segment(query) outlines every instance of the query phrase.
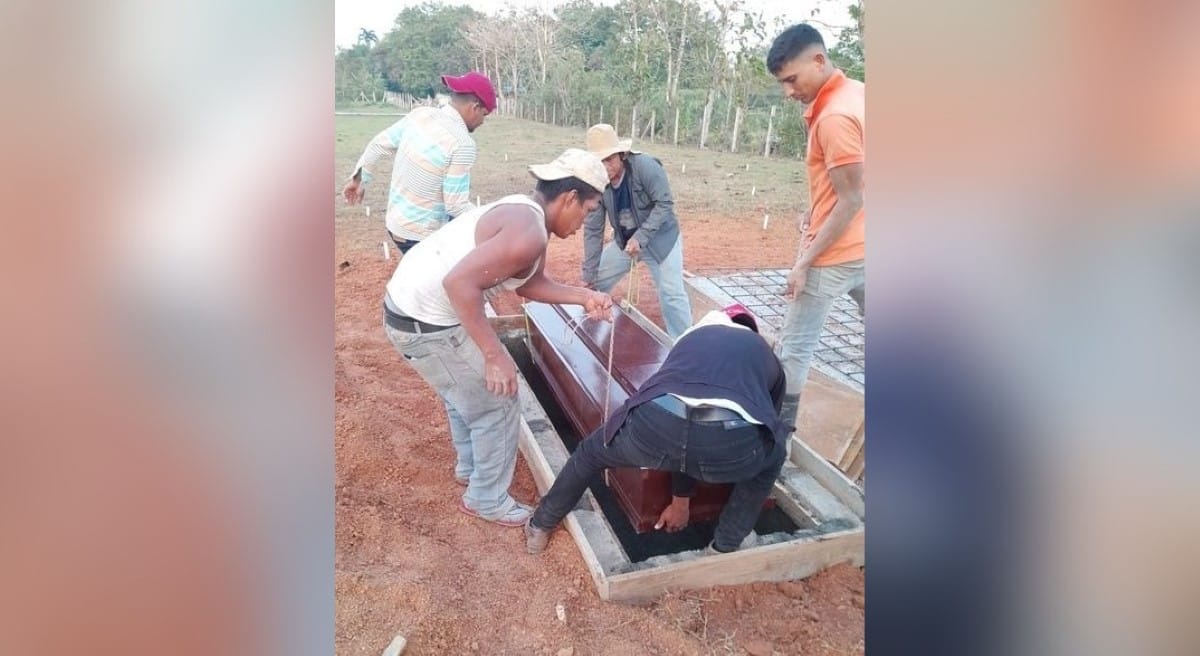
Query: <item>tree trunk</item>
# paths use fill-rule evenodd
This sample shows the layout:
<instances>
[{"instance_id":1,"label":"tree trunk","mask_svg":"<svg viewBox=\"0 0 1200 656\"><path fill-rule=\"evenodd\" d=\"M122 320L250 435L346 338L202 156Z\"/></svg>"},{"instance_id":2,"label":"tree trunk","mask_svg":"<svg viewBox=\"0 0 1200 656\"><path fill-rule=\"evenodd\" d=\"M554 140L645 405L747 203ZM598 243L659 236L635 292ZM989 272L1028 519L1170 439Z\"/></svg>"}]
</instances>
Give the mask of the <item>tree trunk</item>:
<instances>
[{"instance_id":1,"label":"tree trunk","mask_svg":"<svg viewBox=\"0 0 1200 656\"><path fill-rule=\"evenodd\" d=\"M673 133L673 145L678 145L679 124L680 116L680 107L677 104L676 108Z\"/></svg>"},{"instance_id":2,"label":"tree trunk","mask_svg":"<svg viewBox=\"0 0 1200 656\"><path fill-rule=\"evenodd\" d=\"M632 110L632 114L630 130L630 136L634 138L640 138L640 134L636 134L637 132L637 106L635 105ZM619 133L619 126L618 128L618 135Z\"/></svg>"},{"instance_id":3,"label":"tree trunk","mask_svg":"<svg viewBox=\"0 0 1200 656\"><path fill-rule=\"evenodd\" d=\"M680 31L680 40L678 46L678 59L675 68L675 75L673 80L669 80L668 104L678 103L678 92L679 80L683 66L683 60L686 47L686 33L689 10L688 4L685 0L682 4L683 16Z\"/></svg>"},{"instance_id":4,"label":"tree trunk","mask_svg":"<svg viewBox=\"0 0 1200 656\"><path fill-rule=\"evenodd\" d=\"M552 107L552 113L551 122L553 125L557 125L557 103L554 103Z\"/></svg>"},{"instance_id":5,"label":"tree trunk","mask_svg":"<svg viewBox=\"0 0 1200 656\"><path fill-rule=\"evenodd\" d=\"M736 111L731 142L731 152L736 152L738 139L738 135L742 120L743 114L743 109L739 106Z\"/></svg>"},{"instance_id":6,"label":"tree trunk","mask_svg":"<svg viewBox=\"0 0 1200 656\"><path fill-rule=\"evenodd\" d=\"M733 113L733 89L731 84L728 93L727 108L721 134L729 135L729 123Z\"/></svg>"},{"instance_id":7,"label":"tree trunk","mask_svg":"<svg viewBox=\"0 0 1200 656\"><path fill-rule=\"evenodd\" d=\"M620 110L619 106L614 109L615 115L613 125L615 129L619 130L619 126Z\"/></svg>"},{"instance_id":8,"label":"tree trunk","mask_svg":"<svg viewBox=\"0 0 1200 656\"><path fill-rule=\"evenodd\" d=\"M656 129L656 110L652 112L652 116L650 122L650 140L652 144L655 139Z\"/></svg>"}]
</instances>

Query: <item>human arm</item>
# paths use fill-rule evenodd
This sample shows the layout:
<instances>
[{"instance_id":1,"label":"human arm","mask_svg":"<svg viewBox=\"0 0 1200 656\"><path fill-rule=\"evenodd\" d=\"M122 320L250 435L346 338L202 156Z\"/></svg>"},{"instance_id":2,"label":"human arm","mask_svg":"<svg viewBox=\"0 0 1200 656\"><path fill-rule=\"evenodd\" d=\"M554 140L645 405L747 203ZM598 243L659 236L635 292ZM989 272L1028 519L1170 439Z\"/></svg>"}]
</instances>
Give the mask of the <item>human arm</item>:
<instances>
[{"instance_id":1,"label":"human arm","mask_svg":"<svg viewBox=\"0 0 1200 656\"><path fill-rule=\"evenodd\" d=\"M676 471L671 471L672 501L661 514L654 529L660 529L665 527L668 532L674 532L680 530L687 525L690 511L690 499L695 493L696 480L684 473Z\"/></svg>"},{"instance_id":2,"label":"human arm","mask_svg":"<svg viewBox=\"0 0 1200 656\"><path fill-rule=\"evenodd\" d=\"M662 512L654 527L657 530L664 529L668 532L676 532L683 529L688 523L690 516L690 497L673 496L671 502Z\"/></svg>"},{"instance_id":3,"label":"human arm","mask_svg":"<svg viewBox=\"0 0 1200 656\"><path fill-rule=\"evenodd\" d=\"M485 214L476 230L476 246L448 272L443 281L443 286L463 328L484 355L486 384L489 391L498 395L513 396L516 392L516 365L487 320L484 308L484 291L505 280L523 274L544 252L544 228L528 208L518 205L502 205Z\"/></svg>"},{"instance_id":4,"label":"human arm","mask_svg":"<svg viewBox=\"0 0 1200 656\"><path fill-rule=\"evenodd\" d=\"M454 218L470 210L476 206L470 202L470 171L477 158L477 150L474 142L460 145L451 153L442 183L443 200L447 217Z\"/></svg>"},{"instance_id":5,"label":"human arm","mask_svg":"<svg viewBox=\"0 0 1200 656\"><path fill-rule=\"evenodd\" d=\"M389 157L394 157L397 150L404 127L402 119L376 135L368 144L355 166L354 172L343 189L343 196L349 204L354 205L361 201L365 192L364 186L373 179L373 172L380 160Z\"/></svg>"},{"instance_id":6,"label":"human arm","mask_svg":"<svg viewBox=\"0 0 1200 656\"><path fill-rule=\"evenodd\" d=\"M807 272L813 261L838 240L864 205L864 157L862 128L858 121L848 116L835 115L822 120L815 129L814 139L822 149L826 166L837 200L829 216L815 232L803 232L797 259L788 279L786 294L794 298L803 292Z\"/></svg>"},{"instance_id":7,"label":"human arm","mask_svg":"<svg viewBox=\"0 0 1200 656\"><path fill-rule=\"evenodd\" d=\"M544 274L544 257L534 274L526 283L516 290L519 295L530 300L556 304L570 304L583 306L591 318L610 320L612 301L609 294L591 290L586 288L565 285L554 280Z\"/></svg>"},{"instance_id":8,"label":"human arm","mask_svg":"<svg viewBox=\"0 0 1200 656\"><path fill-rule=\"evenodd\" d=\"M591 287L596 281L603 245L603 240L605 228L606 208L603 200L597 209L587 215L584 222L584 257L581 269L581 278L585 286Z\"/></svg>"}]
</instances>

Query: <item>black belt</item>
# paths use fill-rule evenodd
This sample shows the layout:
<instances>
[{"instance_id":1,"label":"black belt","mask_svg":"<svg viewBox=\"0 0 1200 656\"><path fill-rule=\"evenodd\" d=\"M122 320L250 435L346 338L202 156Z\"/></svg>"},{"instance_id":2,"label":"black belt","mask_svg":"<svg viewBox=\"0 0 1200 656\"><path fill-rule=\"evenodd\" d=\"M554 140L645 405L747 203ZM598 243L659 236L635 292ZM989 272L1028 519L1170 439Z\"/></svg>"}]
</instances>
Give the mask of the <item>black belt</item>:
<instances>
[{"instance_id":1,"label":"black belt","mask_svg":"<svg viewBox=\"0 0 1200 656\"><path fill-rule=\"evenodd\" d=\"M422 334L436 332L456 327L458 324L447 326L440 326L428 323L399 314L392 310L385 301L384 305L385 323L394 329L404 332Z\"/></svg>"},{"instance_id":2,"label":"black belt","mask_svg":"<svg viewBox=\"0 0 1200 656\"><path fill-rule=\"evenodd\" d=\"M403 254L405 254L420 242L416 240L410 240L399 237L389 231L389 236L396 245L397 249Z\"/></svg>"},{"instance_id":3,"label":"black belt","mask_svg":"<svg viewBox=\"0 0 1200 656\"><path fill-rule=\"evenodd\" d=\"M744 418L736 411L725 408L709 406L691 407L675 396L667 394L651 399L650 402L665 410L674 416L694 422L720 422L741 420L741 422L746 423Z\"/></svg>"}]
</instances>

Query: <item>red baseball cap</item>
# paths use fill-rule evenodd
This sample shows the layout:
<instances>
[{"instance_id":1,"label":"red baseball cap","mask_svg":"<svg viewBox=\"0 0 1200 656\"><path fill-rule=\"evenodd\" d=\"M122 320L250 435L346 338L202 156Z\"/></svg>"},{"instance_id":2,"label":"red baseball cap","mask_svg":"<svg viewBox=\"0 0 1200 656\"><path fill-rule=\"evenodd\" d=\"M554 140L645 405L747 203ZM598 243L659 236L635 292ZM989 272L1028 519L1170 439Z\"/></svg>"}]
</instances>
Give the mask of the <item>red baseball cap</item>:
<instances>
[{"instance_id":1,"label":"red baseball cap","mask_svg":"<svg viewBox=\"0 0 1200 656\"><path fill-rule=\"evenodd\" d=\"M484 75L476 71L472 71L460 76L441 75L441 79L444 84L453 91L459 93L471 93L478 97L488 111L494 111L496 107L496 93L490 80Z\"/></svg>"},{"instance_id":2,"label":"red baseball cap","mask_svg":"<svg viewBox=\"0 0 1200 656\"><path fill-rule=\"evenodd\" d=\"M747 327L757 333L758 331L757 323L752 313L743 305L739 303L735 303L723 308L723 312L734 322Z\"/></svg>"}]
</instances>

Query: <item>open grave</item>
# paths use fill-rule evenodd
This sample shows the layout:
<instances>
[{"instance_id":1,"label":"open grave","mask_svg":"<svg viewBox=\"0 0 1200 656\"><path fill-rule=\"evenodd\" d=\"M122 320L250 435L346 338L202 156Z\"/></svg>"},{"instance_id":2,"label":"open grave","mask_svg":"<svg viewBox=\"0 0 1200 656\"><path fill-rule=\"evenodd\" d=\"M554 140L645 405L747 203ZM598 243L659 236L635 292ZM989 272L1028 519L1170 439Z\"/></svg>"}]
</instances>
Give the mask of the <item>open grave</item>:
<instances>
[{"instance_id":1,"label":"open grave","mask_svg":"<svg viewBox=\"0 0 1200 656\"><path fill-rule=\"evenodd\" d=\"M630 602L654 597L666 591L745 583L803 578L837 563L863 564L865 503L862 490L824 458L799 442L793 442L792 452L756 525L754 543L730 554L705 555L701 551L711 540L716 514L702 515L685 530L674 534L646 529L630 520L630 498L622 499L622 485L614 485L613 476L626 476L625 490L632 484L653 487L648 473L611 470L593 480L588 491L563 523L579 548L601 599ZM489 318L518 365L522 418L520 446L540 493L545 494L582 436L571 414L600 411L596 399L603 398L605 385L610 386L610 409L625 400L623 389L635 388L658 367L648 361L641 371L635 356L609 376L604 357L597 357L597 332L582 330L564 313L566 327L574 332L566 342L579 339L578 347L557 366L546 366L546 346L528 315L552 307L530 303L525 314ZM623 349L666 348L670 342L666 335L635 309L625 304L615 312L616 337L626 335Z\"/></svg>"}]
</instances>

